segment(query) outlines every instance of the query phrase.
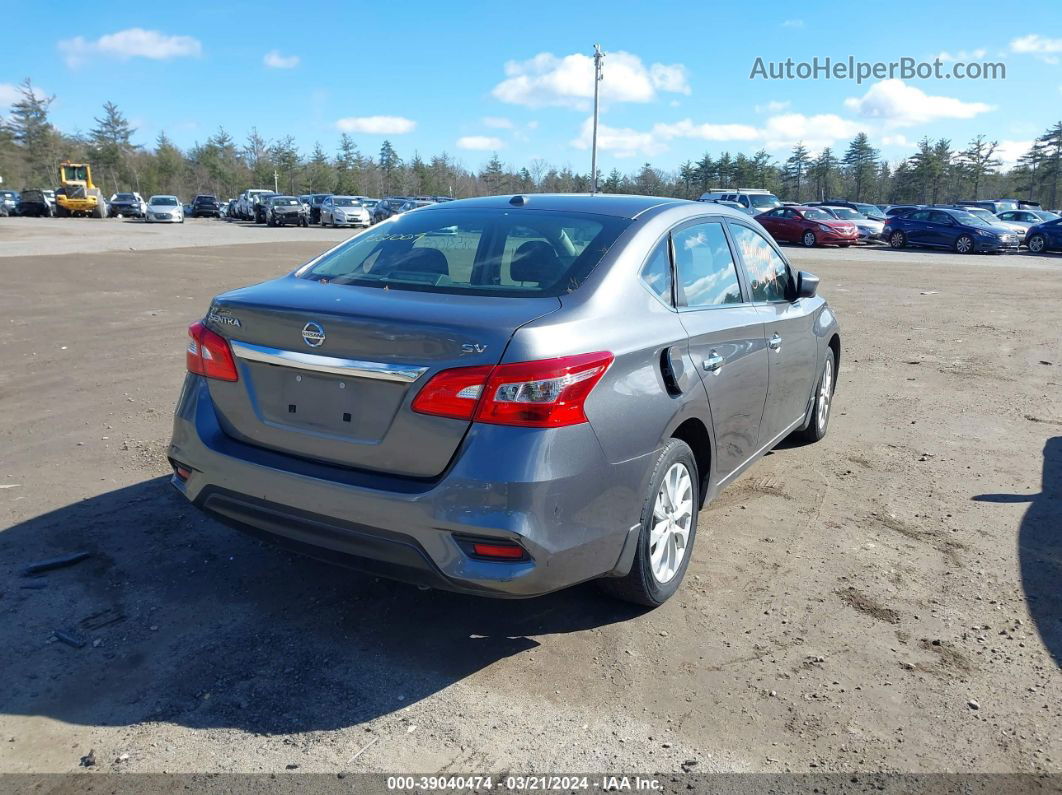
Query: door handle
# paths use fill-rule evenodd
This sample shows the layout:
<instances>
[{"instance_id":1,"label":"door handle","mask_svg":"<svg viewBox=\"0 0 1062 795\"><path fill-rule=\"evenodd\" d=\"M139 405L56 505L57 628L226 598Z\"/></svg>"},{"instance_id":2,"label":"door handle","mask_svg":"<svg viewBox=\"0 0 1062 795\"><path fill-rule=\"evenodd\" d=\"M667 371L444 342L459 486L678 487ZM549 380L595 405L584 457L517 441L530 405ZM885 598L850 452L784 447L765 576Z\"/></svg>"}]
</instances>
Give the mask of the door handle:
<instances>
[{"instance_id":1,"label":"door handle","mask_svg":"<svg viewBox=\"0 0 1062 795\"><path fill-rule=\"evenodd\" d=\"M710 372L715 372L721 369L721 368L725 362L725 358L714 350L712 350L708 357L703 360L703 370Z\"/></svg>"},{"instance_id":2,"label":"door handle","mask_svg":"<svg viewBox=\"0 0 1062 795\"><path fill-rule=\"evenodd\" d=\"M768 342L768 346L771 350L778 351L781 347L782 339L776 332Z\"/></svg>"}]
</instances>

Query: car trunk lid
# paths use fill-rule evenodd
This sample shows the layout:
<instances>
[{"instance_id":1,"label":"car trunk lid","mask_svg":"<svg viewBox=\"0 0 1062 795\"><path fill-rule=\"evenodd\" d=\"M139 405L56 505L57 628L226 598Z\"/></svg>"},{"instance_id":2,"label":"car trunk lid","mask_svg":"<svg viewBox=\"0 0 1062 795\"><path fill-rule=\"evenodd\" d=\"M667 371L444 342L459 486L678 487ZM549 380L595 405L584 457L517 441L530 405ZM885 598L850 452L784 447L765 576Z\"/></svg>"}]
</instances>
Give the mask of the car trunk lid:
<instances>
[{"instance_id":1,"label":"car trunk lid","mask_svg":"<svg viewBox=\"0 0 1062 795\"><path fill-rule=\"evenodd\" d=\"M415 413L408 407L415 394L438 371L452 367L497 364L515 329L560 307L558 298L509 298L447 294L328 284L292 276L218 296L209 312L206 325L230 340L240 373L238 382L209 381L209 388L222 428L231 436L245 442L328 463L421 478L435 477L445 469L467 430L469 422Z\"/></svg>"}]
</instances>

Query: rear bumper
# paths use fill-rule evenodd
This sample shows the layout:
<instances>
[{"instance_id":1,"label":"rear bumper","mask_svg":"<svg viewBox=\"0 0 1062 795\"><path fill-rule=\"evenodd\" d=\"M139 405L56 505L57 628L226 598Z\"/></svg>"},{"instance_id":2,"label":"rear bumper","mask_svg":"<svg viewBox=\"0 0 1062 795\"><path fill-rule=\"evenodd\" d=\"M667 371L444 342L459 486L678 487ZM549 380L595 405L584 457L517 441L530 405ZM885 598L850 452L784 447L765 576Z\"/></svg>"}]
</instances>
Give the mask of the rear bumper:
<instances>
[{"instance_id":1,"label":"rear bumper","mask_svg":"<svg viewBox=\"0 0 1062 795\"><path fill-rule=\"evenodd\" d=\"M639 518L651 454L618 464L608 463L589 424L553 429L527 429L473 424L445 473L430 481L397 477L321 464L236 441L222 432L203 378L188 376L177 408L169 457L192 471L186 481L173 477L173 485L200 509L227 523L310 554L380 576L466 593L505 597L533 597L607 574L622 574L621 554ZM518 542L525 548L530 559L516 562L485 561L468 557L456 540L462 537Z\"/></svg>"}]
</instances>

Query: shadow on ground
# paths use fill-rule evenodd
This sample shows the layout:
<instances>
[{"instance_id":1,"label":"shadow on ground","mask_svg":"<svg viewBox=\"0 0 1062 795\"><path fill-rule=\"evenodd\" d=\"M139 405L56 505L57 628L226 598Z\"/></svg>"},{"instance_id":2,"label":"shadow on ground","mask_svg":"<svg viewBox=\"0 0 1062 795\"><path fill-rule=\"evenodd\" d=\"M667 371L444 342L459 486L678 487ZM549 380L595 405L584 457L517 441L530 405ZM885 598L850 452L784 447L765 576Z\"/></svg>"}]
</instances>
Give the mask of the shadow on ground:
<instances>
[{"instance_id":1,"label":"shadow on ground","mask_svg":"<svg viewBox=\"0 0 1062 795\"><path fill-rule=\"evenodd\" d=\"M91 498L17 524L0 533L0 570L6 574L0 597L0 667L4 672L0 713L43 716L84 725L126 725L144 721L164 721L191 727L228 727L267 734L342 728L384 715L439 691L496 662L538 646L532 635L573 632L632 618L641 611L603 596L591 585L528 601L500 601L429 591L380 580L295 555L256 541L202 516L169 488L166 478L157 478ZM93 553L86 561L36 577L22 575L26 563L82 549ZM64 630L86 643L79 649L52 638L54 630Z\"/></svg>"},{"instance_id":2,"label":"shadow on ground","mask_svg":"<svg viewBox=\"0 0 1062 795\"><path fill-rule=\"evenodd\" d=\"M1030 503L1019 528L1018 547L1022 584L1029 610L1041 639L1057 665L1062 666L1062 436L1047 439L1044 449L1042 488L1038 494L984 494L973 497L977 501L999 503Z\"/></svg>"}]
</instances>

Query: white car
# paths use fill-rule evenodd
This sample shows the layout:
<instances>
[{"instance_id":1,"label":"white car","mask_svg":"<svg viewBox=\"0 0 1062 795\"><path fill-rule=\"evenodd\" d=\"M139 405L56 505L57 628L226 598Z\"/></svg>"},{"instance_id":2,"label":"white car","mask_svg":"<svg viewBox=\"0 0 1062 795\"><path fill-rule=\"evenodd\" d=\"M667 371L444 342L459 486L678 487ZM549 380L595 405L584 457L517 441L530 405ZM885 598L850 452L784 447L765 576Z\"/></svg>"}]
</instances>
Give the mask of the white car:
<instances>
[{"instance_id":1,"label":"white car","mask_svg":"<svg viewBox=\"0 0 1062 795\"><path fill-rule=\"evenodd\" d=\"M152 223L184 223L185 215L183 206L178 197L171 195L154 195L148 200L145 216L145 222Z\"/></svg>"},{"instance_id":2,"label":"white car","mask_svg":"<svg viewBox=\"0 0 1062 795\"><path fill-rule=\"evenodd\" d=\"M1017 231L1023 239L1028 230L1032 226L1049 221L1057 220L1060 216L1051 212L1042 210L1021 209L1001 212L997 216L1001 222Z\"/></svg>"},{"instance_id":3,"label":"white car","mask_svg":"<svg viewBox=\"0 0 1062 795\"><path fill-rule=\"evenodd\" d=\"M322 202L320 209L320 225L325 226L353 226L368 227L371 223L371 217L368 209L359 202L357 197L349 196L330 196Z\"/></svg>"}]
</instances>

